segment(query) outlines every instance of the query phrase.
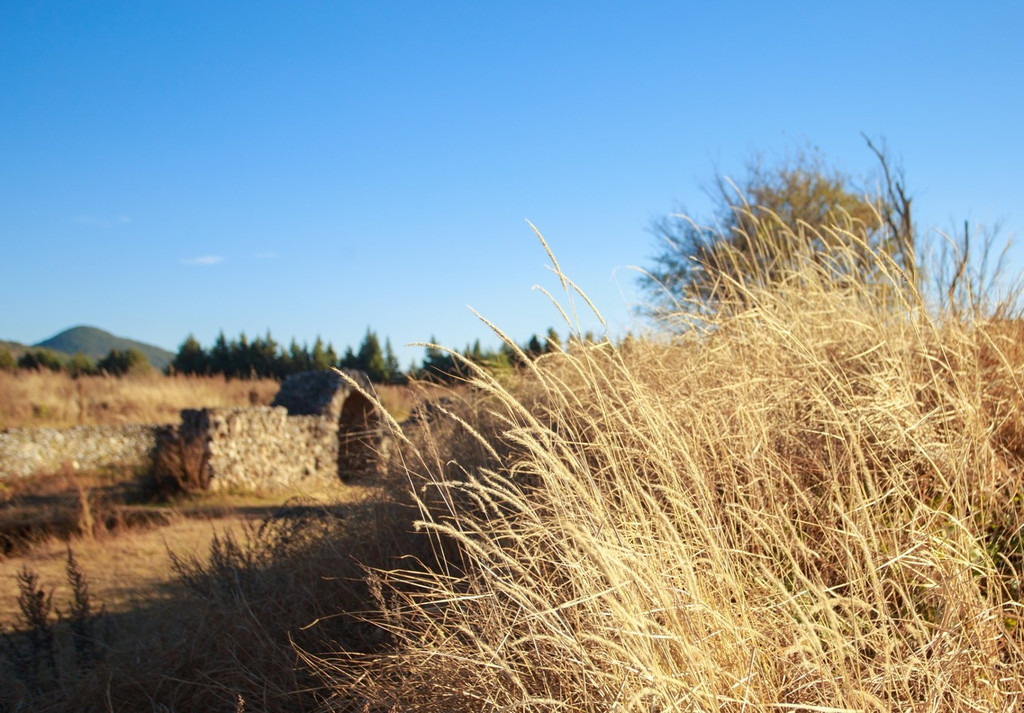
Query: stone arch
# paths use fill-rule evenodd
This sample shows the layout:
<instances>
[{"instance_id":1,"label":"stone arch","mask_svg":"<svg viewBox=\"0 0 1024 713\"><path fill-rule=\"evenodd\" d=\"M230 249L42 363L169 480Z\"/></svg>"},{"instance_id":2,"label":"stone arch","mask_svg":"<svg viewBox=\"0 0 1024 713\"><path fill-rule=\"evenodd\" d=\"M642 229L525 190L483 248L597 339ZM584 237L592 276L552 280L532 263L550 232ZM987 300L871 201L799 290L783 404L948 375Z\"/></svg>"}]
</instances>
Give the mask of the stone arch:
<instances>
[{"instance_id":1,"label":"stone arch","mask_svg":"<svg viewBox=\"0 0 1024 713\"><path fill-rule=\"evenodd\" d=\"M375 474L379 471L381 459L380 453L383 423L374 404L358 392L352 391L344 400L337 423L338 443L338 475L344 481L352 477Z\"/></svg>"}]
</instances>

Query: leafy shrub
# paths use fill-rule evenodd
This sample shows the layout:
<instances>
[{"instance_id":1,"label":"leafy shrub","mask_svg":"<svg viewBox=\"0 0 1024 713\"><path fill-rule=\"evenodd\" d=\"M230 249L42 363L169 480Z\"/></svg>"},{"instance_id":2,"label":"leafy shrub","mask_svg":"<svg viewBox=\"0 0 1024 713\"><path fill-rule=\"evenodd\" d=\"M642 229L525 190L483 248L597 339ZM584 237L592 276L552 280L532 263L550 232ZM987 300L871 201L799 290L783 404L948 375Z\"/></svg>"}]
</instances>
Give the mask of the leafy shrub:
<instances>
[{"instance_id":1,"label":"leafy shrub","mask_svg":"<svg viewBox=\"0 0 1024 713\"><path fill-rule=\"evenodd\" d=\"M145 355L137 349L132 348L125 350L115 349L110 350L108 354L95 365L98 369L112 376L121 376L129 374L138 374L150 371L151 367Z\"/></svg>"},{"instance_id":2,"label":"leafy shrub","mask_svg":"<svg viewBox=\"0 0 1024 713\"><path fill-rule=\"evenodd\" d=\"M80 352L76 352L66 364L66 370L71 376L76 378L81 376L94 375L100 372L94 361Z\"/></svg>"},{"instance_id":3,"label":"leafy shrub","mask_svg":"<svg viewBox=\"0 0 1024 713\"><path fill-rule=\"evenodd\" d=\"M32 370L42 370L47 369L54 372L62 371L64 363L57 355L50 351L46 350L32 350L24 353L17 359L17 365L19 369Z\"/></svg>"}]
</instances>

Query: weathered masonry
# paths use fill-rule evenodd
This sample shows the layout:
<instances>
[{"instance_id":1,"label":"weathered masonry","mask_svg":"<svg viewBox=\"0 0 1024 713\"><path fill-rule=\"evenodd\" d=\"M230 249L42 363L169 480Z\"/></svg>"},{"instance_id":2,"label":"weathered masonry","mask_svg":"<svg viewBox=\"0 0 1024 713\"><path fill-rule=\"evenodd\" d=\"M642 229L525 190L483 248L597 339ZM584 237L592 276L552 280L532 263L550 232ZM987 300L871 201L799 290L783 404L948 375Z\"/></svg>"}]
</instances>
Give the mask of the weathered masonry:
<instances>
[{"instance_id":1,"label":"weathered masonry","mask_svg":"<svg viewBox=\"0 0 1024 713\"><path fill-rule=\"evenodd\" d=\"M56 472L64 468L92 470L110 466L141 466L149 462L156 447L158 427L147 425L118 425L114 426L78 426L64 429L52 428L17 428L0 431L0 481L31 475L35 473Z\"/></svg>"},{"instance_id":2,"label":"weathered masonry","mask_svg":"<svg viewBox=\"0 0 1024 713\"><path fill-rule=\"evenodd\" d=\"M211 488L275 489L326 483L357 476L375 474L381 466L385 441L381 421L372 403L335 372L308 372L287 377L271 407L213 408L183 411L181 426L80 427L69 429L13 429L0 433L0 480L57 470L69 463L84 470L109 466L144 466L157 460L163 448L188 449ZM346 373L368 392L371 384L360 371Z\"/></svg>"},{"instance_id":3,"label":"weathered masonry","mask_svg":"<svg viewBox=\"0 0 1024 713\"><path fill-rule=\"evenodd\" d=\"M286 378L272 405L283 406L291 417L312 416L325 419L335 427L337 446L337 476L346 479L352 475L375 474L381 463L384 430L382 421L374 405L333 371L313 371L293 375ZM344 370L345 374L356 382L368 393L373 393L373 388L367 376L362 371Z\"/></svg>"}]
</instances>

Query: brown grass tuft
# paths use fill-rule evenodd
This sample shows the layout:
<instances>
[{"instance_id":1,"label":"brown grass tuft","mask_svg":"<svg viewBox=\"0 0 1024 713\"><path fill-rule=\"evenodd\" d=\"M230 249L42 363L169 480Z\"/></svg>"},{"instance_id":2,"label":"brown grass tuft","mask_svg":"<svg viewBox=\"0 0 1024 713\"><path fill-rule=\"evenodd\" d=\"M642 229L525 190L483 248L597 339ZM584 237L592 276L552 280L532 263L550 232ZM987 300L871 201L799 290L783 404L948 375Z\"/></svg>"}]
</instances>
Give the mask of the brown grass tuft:
<instances>
[{"instance_id":1,"label":"brown grass tuft","mask_svg":"<svg viewBox=\"0 0 1024 713\"><path fill-rule=\"evenodd\" d=\"M451 419L453 436L437 428L425 444L403 458L417 493L422 527L433 537L440 562L382 573L375 580L382 626L394 642L384 654L325 658L315 662L340 711L357 704L374 711L606 710L1012 710L1024 703L1024 643L1019 622L1022 504L1020 350L999 340L1000 327L935 312L884 256L870 255L872 270L863 271L866 247L858 253L858 281L831 279L848 255L806 260L777 287L733 282L723 294L671 319L691 326L670 338L599 344L544 356L509 384L478 373L472 384L483 419Z\"/></svg>"}]
</instances>

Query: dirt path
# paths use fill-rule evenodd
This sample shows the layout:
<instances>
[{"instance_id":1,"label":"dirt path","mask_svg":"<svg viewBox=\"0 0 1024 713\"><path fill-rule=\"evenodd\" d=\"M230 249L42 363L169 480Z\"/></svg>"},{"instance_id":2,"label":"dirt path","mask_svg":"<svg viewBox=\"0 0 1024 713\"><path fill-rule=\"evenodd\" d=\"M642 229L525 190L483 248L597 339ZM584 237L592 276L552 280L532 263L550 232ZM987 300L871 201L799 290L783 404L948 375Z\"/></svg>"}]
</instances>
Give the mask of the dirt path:
<instances>
[{"instance_id":1,"label":"dirt path","mask_svg":"<svg viewBox=\"0 0 1024 713\"><path fill-rule=\"evenodd\" d=\"M165 596L171 575L168 547L179 555L198 554L204 557L215 533L238 532L252 516L243 512L213 518L192 518L177 516L168 525L104 536L89 540L80 539L72 542L71 547L81 569L86 574L93 606L105 606L109 612L125 611L139 600L151 600ZM66 611L71 593L66 578L67 546L64 542L52 541L35 546L25 555L0 561L0 623L8 627L16 621L18 610L18 592L17 575L24 568L36 573L47 591L53 591L53 602L56 608Z\"/></svg>"}]
</instances>

